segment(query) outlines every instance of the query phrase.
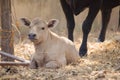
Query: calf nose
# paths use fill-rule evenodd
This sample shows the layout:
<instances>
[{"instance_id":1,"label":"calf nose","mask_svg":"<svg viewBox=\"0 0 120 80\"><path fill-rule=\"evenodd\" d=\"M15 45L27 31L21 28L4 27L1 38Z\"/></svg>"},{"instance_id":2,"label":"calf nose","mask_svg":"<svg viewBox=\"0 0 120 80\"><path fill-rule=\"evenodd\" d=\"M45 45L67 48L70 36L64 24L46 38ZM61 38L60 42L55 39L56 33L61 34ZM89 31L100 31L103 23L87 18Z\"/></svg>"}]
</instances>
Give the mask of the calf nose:
<instances>
[{"instance_id":1,"label":"calf nose","mask_svg":"<svg viewBox=\"0 0 120 80\"><path fill-rule=\"evenodd\" d=\"M29 34L28 35L29 39L35 39L36 35L36 34L31 33Z\"/></svg>"}]
</instances>

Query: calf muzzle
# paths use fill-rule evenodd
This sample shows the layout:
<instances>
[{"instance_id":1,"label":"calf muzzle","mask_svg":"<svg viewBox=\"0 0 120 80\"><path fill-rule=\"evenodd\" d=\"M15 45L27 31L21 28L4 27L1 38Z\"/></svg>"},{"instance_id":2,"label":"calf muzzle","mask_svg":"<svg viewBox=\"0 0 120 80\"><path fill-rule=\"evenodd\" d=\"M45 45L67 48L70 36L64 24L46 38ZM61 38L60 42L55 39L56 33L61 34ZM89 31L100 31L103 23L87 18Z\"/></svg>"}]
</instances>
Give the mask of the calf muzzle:
<instances>
[{"instance_id":1,"label":"calf muzzle","mask_svg":"<svg viewBox=\"0 0 120 80\"><path fill-rule=\"evenodd\" d=\"M28 35L28 36L30 40L34 40L36 36L36 34L31 33L29 34Z\"/></svg>"}]
</instances>

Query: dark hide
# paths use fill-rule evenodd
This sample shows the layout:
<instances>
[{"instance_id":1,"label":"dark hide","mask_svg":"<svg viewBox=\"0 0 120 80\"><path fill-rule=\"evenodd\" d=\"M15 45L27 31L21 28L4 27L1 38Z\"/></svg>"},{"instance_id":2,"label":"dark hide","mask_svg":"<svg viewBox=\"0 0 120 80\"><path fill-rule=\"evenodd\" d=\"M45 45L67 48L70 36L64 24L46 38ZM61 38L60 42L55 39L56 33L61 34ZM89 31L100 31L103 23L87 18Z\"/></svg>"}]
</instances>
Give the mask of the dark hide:
<instances>
[{"instance_id":1,"label":"dark hide","mask_svg":"<svg viewBox=\"0 0 120 80\"><path fill-rule=\"evenodd\" d=\"M89 8L89 11L87 16L83 23L82 28L83 34L83 38L81 46L79 50L79 55L82 56L86 55L87 51L87 41L88 35L91 29L92 24L95 18L99 11L100 10L101 10L102 20L102 27L98 40L102 42L105 40L105 36L108 23L109 22L112 9L113 8L120 5L120 0L60 0L61 4L62 7L67 21L68 34L68 38L73 41L73 33L75 25L74 16L75 15L77 15L84 10L84 9Z\"/></svg>"}]
</instances>

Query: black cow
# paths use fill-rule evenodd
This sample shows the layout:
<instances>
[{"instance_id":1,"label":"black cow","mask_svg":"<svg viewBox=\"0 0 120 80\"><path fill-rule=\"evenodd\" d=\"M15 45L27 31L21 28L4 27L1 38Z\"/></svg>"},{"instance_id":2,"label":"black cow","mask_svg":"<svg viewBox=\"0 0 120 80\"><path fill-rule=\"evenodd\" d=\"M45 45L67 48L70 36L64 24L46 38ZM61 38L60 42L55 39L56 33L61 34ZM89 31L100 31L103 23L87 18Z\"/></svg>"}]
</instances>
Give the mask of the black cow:
<instances>
[{"instance_id":1,"label":"black cow","mask_svg":"<svg viewBox=\"0 0 120 80\"><path fill-rule=\"evenodd\" d=\"M99 11L100 10L101 10L102 16L102 27L98 40L102 42L105 40L105 36L108 23L109 22L112 9L113 8L120 5L120 0L60 0L61 5L63 9L67 22L68 34L68 38L73 41L73 33L75 25L74 16L74 15L78 15L81 12L87 8L89 8L89 11L87 16L83 23L82 28L83 34L83 38L81 46L79 50L79 54L81 57L86 55L87 51L87 41L88 35L91 29L92 24L95 18Z\"/></svg>"}]
</instances>

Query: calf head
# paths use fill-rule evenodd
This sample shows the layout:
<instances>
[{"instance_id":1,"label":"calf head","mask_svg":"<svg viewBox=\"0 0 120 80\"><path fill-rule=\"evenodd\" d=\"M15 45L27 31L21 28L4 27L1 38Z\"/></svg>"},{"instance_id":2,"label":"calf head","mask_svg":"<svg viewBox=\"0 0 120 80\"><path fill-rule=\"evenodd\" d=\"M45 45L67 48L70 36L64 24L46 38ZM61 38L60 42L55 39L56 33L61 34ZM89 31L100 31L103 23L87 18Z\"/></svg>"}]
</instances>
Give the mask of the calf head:
<instances>
[{"instance_id":1,"label":"calf head","mask_svg":"<svg viewBox=\"0 0 120 80\"><path fill-rule=\"evenodd\" d=\"M25 18L21 18L21 20L24 25L28 26L30 30L29 31L28 37L32 42L37 43L41 43L43 41L47 40L48 35L50 30L48 29L54 27L58 24L58 20L54 19L51 19L48 23L43 20L39 19L41 18L36 18L31 21L29 19Z\"/></svg>"}]
</instances>

